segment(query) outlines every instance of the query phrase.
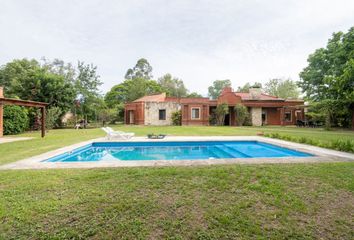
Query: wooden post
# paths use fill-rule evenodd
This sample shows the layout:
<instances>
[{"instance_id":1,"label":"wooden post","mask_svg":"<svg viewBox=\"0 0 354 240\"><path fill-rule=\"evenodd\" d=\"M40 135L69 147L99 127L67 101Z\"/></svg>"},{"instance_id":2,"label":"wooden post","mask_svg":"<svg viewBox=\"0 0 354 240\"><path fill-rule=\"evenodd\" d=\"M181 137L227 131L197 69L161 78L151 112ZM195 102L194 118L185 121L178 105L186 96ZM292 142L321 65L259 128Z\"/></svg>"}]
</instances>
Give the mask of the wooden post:
<instances>
[{"instance_id":1,"label":"wooden post","mask_svg":"<svg viewBox=\"0 0 354 240\"><path fill-rule=\"evenodd\" d=\"M3 135L3 105L0 101L0 137L4 136ZM3 87L0 87L0 98L3 98L4 97L3 92Z\"/></svg>"},{"instance_id":2,"label":"wooden post","mask_svg":"<svg viewBox=\"0 0 354 240\"><path fill-rule=\"evenodd\" d=\"M352 130L354 130L354 103L352 106L351 112L352 110ZM0 120L1 122L1 118Z\"/></svg>"},{"instance_id":3,"label":"wooden post","mask_svg":"<svg viewBox=\"0 0 354 240\"><path fill-rule=\"evenodd\" d=\"M42 139L45 135L45 119L46 115L45 117L46 112L45 111L45 107L42 107L41 110L41 116L42 114L41 123L41 133Z\"/></svg>"},{"instance_id":4,"label":"wooden post","mask_svg":"<svg viewBox=\"0 0 354 240\"><path fill-rule=\"evenodd\" d=\"M0 137L4 136L3 135L3 105L4 104L0 103Z\"/></svg>"},{"instance_id":5,"label":"wooden post","mask_svg":"<svg viewBox=\"0 0 354 240\"><path fill-rule=\"evenodd\" d=\"M281 126L282 126L286 125L284 123L284 109L285 111L284 107L281 107L280 112L280 120Z\"/></svg>"}]
</instances>

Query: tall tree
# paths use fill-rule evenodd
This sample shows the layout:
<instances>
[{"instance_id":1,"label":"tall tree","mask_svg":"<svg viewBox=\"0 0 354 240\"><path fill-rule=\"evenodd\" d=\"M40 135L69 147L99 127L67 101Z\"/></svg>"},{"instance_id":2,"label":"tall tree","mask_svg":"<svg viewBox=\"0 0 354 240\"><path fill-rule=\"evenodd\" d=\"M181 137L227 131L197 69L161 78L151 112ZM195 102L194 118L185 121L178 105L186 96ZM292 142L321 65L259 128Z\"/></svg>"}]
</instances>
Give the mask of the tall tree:
<instances>
[{"instance_id":1,"label":"tall tree","mask_svg":"<svg viewBox=\"0 0 354 240\"><path fill-rule=\"evenodd\" d=\"M252 84L248 82L243 86L241 88L240 86L238 87L237 92L243 92L248 93L250 88L255 87L262 88L262 84L258 82L256 82L253 84Z\"/></svg>"},{"instance_id":2,"label":"tall tree","mask_svg":"<svg viewBox=\"0 0 354 240\"><path fill-rule=\"evenodd\" d=\"M133 79L128 79L121 83L112 87L112 89L106 94L105 99L106 102L109 107L115 107L116 105L136 100L136 99L146 95L161 93L162 89L160 85L154 80L149 80L142 78L137 78Z\"/></svg>"},{"instance_id":3,"label":"tall tree","mask_svg":"<svg viewBox=\"0 0 354 240\"><path fill-rule=\"evenodd\" d=\"M293 81L290 79L271 79L265 84L265 88L264 89L266 93L270 95L275 96L286 99L290 98L297 99L299 96L299 90L297 85L295 81Z\"/></svg>"},{"instance_id":4,"label":"tall tree","mask_svg":"<svg viewBox=\"0 0 354 240\"><path fill-rule=\"evenodd\" d=\"M77 67L78 74L75 80L75 86L78 93L78 95L80 95L84 97L97 96L99 95L99 89L98 89L102 84L100 77L97 73L97 67L92 64L86 64L83 62L79 61Z\"/></svg>"},{"instance_id":5,"label":"tall tree","mask_svg":"<svg viewBox=\"0 0 354 240\"><path fill-rule=\"evenodd\" d=\"M75 97L75 92L74 88L70 82L67 82L63 76L49 72L46 68L43 67L35 60L20 59L22 60L14 60L1 67L0 72L0 85L5 85L6 94L7 96L16 97L27 100L40 101L49 103L49 107L54 106L58 107L63 111L67 110Z\"/></svg>"},{"instance_id":6,"label":"tall tree","mask_svg":"<svg viewBox=\"0 0 354 240\"><path fill-rule=\"evenodd\" d=\"M143 96L157 93L161 93L163 90L161 86L154 80L152 80L152 68L146 59L142 58L137 61L135 66L131 69L128 69L125 76L125 80L121 83L112 87L110 91L105 95L105 100L108 106L108 107L115 108L127 102L133 101Z\"/></svg>"},{"instance_id":7,"label":"tall tree","mask_svg":"<svg viewBox=\"0 0 354 240\"><path fill-rule=\"evenodd\" d=\"M70 63L66 63L62 60L58 59L55 59L51 61L43 57L42 59L41 59L43 63L42 66L44 68L48 71L54 74L56 74L64 77L65 81L67 82L74 83L76 75L76 70L74 66Z\"/></svg>"},{"instance_id":8,"label":"tall tree","mask_svg":"<svg viewBox=\"0 0 354 240\"><path fill-rule=\"evenodd\" d=\"M16 91L17 89L21 89L22 83L25 80L29 78L34 74L40 70L40 64L34 59L29 60L27 59L18 59L1 66L0 69L0 85L4 87L5 92L8 97L14 97L18 95Z\"/></svg>"},{"instance_id":9,"label":"tall tree","mask_svg":"<svg viewBox=\"0 0 354 240\"><path fill-rule=\"evenodd\" d=\"M192 93L188 93L187 96L187 97L192 98L200 98L204 97L200 94L196 92L190 92Z\"/></svg>"},{"instance_id":10,"label":"tall tree","mask_svg":"<svg viewBox=\"0 0 354 240\"><path fill-rule=\"evenodd\" d=\"M145 58L142 58L138 60L136 64L133 68L128 69L125 75L125 79L132 79L139 78L148 79L152 79L152 67L149 63Z\"/></svg>"},{"instance_id":11,"label":"tall tree","mask_svg":"<svg viewBox=\"0 0 354 240\"><path fill-rule=\"evenodd\" d=\"M95 115L95 109L94 105L99 101L99 87L102 83L100 77L97 73L97 67L92 64L87 64L79 61L77 67L77 76L74 82L77 95L77 99L80 104L79 112L87 117L88 115L92 116Z\"/></svg>"},{"instance_id":12,"label":"tall tree","mask_svg":"<svg viewBox=\"0 0 354 240\"><path fill-rule=\"evenodd\" d=\"M300 74L300 80L299 84L309 101L322 102L326 105L334 106L335 112L328 114L333 116L331 120L343 118L342 125L348 125L351 119L354 119L354 36L354 27L351 27L347 33L339 32L332 35L327 44L326 48L317 49L314 53L309 56L308 61L308 65ZM343 113L340 117L338 113ZM352 117L349 113L352 112ZM352 121L353 126L354 128L354 122Z\"/></svg>"},{"instance_id":13,"label":"tall tree","mask_svg":"<svg viewBox=\"0 0 354 240\"><path fill-rule=\"evenodd\" d=\"M228 79L224 80L216 80L214 81L212 86L209 86L208 91L208 95L213 99L217 99L221 92L223 88L227 87L231 87L231 81Z\"/></svg>"},{"instance_id":14,"label":"tall tree","mask_svg":"<svg viewBox=\"0 0 354 240\"><path fill-rule=\"evenodd\" d=\"M160 84L164 92L165 91L169 96L178 97L186 97L188 91L183 82L183 81L177 78L172 77L172 75L168 73L158 79L158 84Z\"/></svg>"}]
</instances>

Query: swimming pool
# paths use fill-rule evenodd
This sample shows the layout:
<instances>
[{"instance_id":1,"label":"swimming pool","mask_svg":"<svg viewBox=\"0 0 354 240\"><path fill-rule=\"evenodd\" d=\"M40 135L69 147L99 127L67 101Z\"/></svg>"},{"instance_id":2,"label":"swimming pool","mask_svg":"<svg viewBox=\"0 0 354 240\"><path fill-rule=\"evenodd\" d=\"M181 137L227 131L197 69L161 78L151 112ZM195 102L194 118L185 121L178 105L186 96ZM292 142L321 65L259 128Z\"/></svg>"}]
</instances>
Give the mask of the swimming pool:
<instances>
[{"instance_id":1,"label":"swimming pool","mask_svg":"<svg viewBox=\"0 0 354 240\"><path fill-rule=\"evenodd\" d=\"M86 162L109 161L133 161L156 160L194 160L240 158L260 158L293 157L308 157L314 155L258 141L183 141L169 142L96 142L63 154L45 160L45 162Z\"/></svg>"}]
</instances>

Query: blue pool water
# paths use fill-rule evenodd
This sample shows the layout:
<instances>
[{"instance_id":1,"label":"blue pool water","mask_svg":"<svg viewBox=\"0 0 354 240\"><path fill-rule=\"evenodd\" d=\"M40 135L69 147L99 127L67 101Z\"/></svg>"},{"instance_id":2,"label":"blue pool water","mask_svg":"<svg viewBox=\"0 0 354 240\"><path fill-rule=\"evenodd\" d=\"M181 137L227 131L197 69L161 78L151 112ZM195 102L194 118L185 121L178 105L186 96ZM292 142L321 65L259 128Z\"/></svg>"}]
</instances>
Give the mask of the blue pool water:
<instances>
[{"instance_id":1,"label":"blue pool water","mask_svg":"<svg viewBox=\"0 0 354 240\"><path fill-rule=\"evenodd\" d=\"M121 160L121 161L140 160L195 160L229 158L250 158L273 157L307 157L313 155L257 141L202 141L196 142L192 142L97 142L77 149L73 151L45 160L48 162L87 162Z\"/></svg>"}]
</instances>

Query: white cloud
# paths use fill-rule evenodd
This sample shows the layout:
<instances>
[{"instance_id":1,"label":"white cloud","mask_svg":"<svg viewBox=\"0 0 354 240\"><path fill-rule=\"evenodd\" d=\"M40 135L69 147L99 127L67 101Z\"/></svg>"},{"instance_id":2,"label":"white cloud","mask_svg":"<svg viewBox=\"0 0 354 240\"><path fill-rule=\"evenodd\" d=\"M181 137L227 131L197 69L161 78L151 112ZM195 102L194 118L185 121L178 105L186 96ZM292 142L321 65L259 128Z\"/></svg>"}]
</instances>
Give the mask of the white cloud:
<instances>
[{"instance_id":1,"label":"white cloud","mask_svg":"<svg viewBox=\"0 0 354 240\"><path fill-rule=\"evenodd\" d=\"M71 62L82 60L98 65L99 72L104 82L103 90L107 91L112 86L122 81L126 70L134 65L137 59L141 57L148 58L154 69L153 76L158 77L167 72L182 78L191 90L204 93L214 79L231 79L235 88L249 81L264 82L273 77L290 77L296 80L301 69L306 66L306 57L316 49L325 45L332 32L339 31L346 31L354 24L354 1L328 1L314 0L282 1L278 0L262 1L167 1L163 0L139 1L101 1L95 0L77 1L24 1L14 0L10 1L0 0L0 65L15 58L39 58L43 56L50 58L58 58Z\"/></svg>"}]
</instances>

